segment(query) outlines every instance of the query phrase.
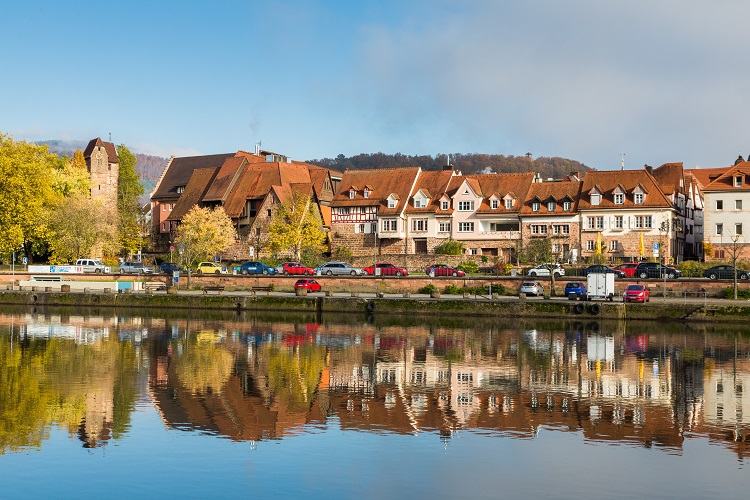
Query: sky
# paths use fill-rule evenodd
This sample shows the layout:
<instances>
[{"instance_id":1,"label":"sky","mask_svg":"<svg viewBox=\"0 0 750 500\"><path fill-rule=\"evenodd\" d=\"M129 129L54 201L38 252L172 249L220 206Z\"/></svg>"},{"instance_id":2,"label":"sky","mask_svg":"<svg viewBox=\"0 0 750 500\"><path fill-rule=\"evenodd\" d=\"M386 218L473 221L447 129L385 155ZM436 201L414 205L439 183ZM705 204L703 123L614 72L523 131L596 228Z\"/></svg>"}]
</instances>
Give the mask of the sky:
<instances>
[{"instance_id":1,"label":"sky","mask_svg":"<svg viewBox=\"0 0 750 500\"><path fill-rule=\"evenodd\" d=\"M750 155L750 108L750 2L743 0L631 0L624 2L593 0L387 0L187 1L65 2L44 0L5 2L0 17L0 132L19 140L110 138L136 152L168 156L224 153L260 147L302 160L377 152L410 154L476 153L567 157L601 170L632 168L682 161L686 168L731 166L739 154Z\"/></svg>"}]
</instances>

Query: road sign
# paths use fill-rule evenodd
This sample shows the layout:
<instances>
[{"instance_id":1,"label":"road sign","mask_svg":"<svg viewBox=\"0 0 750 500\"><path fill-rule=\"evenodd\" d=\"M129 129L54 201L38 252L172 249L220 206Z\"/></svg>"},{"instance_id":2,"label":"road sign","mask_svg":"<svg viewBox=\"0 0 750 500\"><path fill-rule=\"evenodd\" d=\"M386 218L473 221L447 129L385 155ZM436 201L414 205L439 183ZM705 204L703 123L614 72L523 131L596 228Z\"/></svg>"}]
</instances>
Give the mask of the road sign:
<instances>
[{"instance_id":1,"label":"road sign","mask_svg":"<svg viewBox=\"0 0 750 500\"><path fill-rule=\"evenodd\" d=\"M174 251L174 247L172 244L170 247L170 252Z\"/></svg>"},{"instance_id":2,"label":"road sign","mask_svg":"<svg viewBox=\"0 0 750 500\"><path fill-rule=\"evenodd\" d=\"M23 257L23 265L27 265L28 264L28 260L27 257Z\"/></svg>"}]
</instances>

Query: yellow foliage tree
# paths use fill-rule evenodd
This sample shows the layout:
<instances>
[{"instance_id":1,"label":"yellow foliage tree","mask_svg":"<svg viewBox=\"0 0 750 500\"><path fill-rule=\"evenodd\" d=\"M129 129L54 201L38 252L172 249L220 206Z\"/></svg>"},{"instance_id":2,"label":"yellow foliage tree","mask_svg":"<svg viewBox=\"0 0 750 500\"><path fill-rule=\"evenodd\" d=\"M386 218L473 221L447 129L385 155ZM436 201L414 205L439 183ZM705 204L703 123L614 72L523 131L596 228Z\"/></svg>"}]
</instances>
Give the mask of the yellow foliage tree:
<instances>
[{"instance_id":1,"label":"yellow foliage tree","mask_svg":"<svg viewBox=\"0 0 750 500\"><path fill-rule=\"evenodd\" d=\"M323 230L322 220L317 206L310 196L297 191L292 191L291 195L285 202L281 204L272 218L269 228L268 245L273 252L282 252L287 251L299 261L303 251L322 252L326 236Z\"/></svg>"},{"instance_id":2,"label":"yellow foliage tree","mask_svg":"<svg viewBox=\"0 0 750 500\"><path fill-rule=\"evenodd\" d=\"M50 231L49 247L52 253L51 261L58 263L69 262L81 257L89 257L94 249L100 250L105 255L113 255L118 250L118 225L116 209L105 205L102 200L92 199L86 194L73 193L70 197L58 201L53 208L49 225Z\"/></svg>"},{"instance_id":3,"label":"yellow foliage tree","mask_svg":"<svg viewBox=\"0 0 750 500\"><path fill-rule=\"evenodd\" d=\"M175 244L180 250L183 260L188 270L188 280L192 268L202 261L227 250L236 241L236 231L231 220L221 206L214 209L196 207L189 211L182 219L177 229Z\"/></svg>"}]
</instances>

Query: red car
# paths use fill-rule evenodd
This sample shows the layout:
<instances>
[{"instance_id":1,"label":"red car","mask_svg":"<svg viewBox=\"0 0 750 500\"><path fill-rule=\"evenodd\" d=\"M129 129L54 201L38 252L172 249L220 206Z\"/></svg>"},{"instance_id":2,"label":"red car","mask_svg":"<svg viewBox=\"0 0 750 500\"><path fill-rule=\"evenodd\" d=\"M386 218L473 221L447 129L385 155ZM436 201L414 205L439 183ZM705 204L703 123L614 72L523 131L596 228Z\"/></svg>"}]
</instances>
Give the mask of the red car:
<instances>
[{"instance_id":1,"label":"red car","mask_svg":"<svg viewBox=\"0 0 750 500\"><path fill-rule=\"evenodd\" d=\"M634 277L635 273L638 263L624 263L614 267L614 269L624 272L627 277Z\"/></svg>"},{"instance_id":2,"label":"red car","mask_svg":"<svg viewBox=\"0 0 750 500\"><path fill-rule=\"evenodd\" d=\"M295 290L298 289L305 289L309 292L317 292L321 291L321 286L316 280L312 279L300 279L295 282L294 286Z\"/></svg>"},{"instance_id":3,"label":"red car","mask_svg":"<svg viewBox=\"0 0 750 500\"><path fill-rule=\"evenodd\" d=\"M407 276L408 272L405 268L396 266L390 263L379 263L362 269L369 275L374 275L378 274L384 276Z\"/></svg>"},{"instance_id":4,"label":"red car","mask_svg":"<svg viewBox=\"0 0 750 500\"><path fill-rule=\"evenodd\" d=\"M434 276L442 276L463 277L465 276L465 272L451 267L444 264L436 264L429 266L424 270L427 275L434 273Z\"/></svg>"},{"instance_id":5,"label":"red car","mask_svg":"<svg viewBox=\"0 0 750 500\"><path fill-rule=\"evenodd\" d=\"M314 269L308 267L298 262L285 262L281 267L281 273L285 275L312 275L315 273Z\"/></svg>"},{"instance_id":6,"label":"red car","mask_svg":"<svg viewBox=\"0 0 750 500\"><path fill-rule=\"evenodd\" d=\"M623 296L623 302L648 302L650 299L650 292L648 288L644 285L640 284L630 284L626 289Z\"/></svg>"}]
</instances>

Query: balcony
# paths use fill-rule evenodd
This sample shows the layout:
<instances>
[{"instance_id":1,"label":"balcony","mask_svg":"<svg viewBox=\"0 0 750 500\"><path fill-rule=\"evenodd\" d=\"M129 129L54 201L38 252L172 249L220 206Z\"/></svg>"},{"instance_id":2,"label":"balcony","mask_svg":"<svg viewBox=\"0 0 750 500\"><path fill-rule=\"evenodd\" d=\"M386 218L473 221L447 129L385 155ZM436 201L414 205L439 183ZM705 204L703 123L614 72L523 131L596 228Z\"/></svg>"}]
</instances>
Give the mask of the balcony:
<instances>
[{"instance_id":1,"label":"balcony","mask_svg":"<svg viewBox=\"0 0 750 500\"><path fill-rule=\"evenodd\" d=\"M480 231L475 234L484 239L514 240L521 239L521 231Z\"/></svg>"}]
</instances>

